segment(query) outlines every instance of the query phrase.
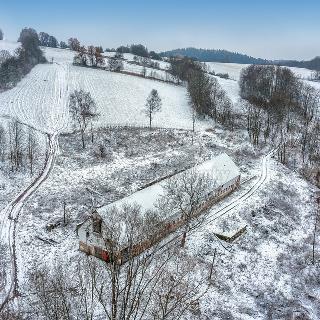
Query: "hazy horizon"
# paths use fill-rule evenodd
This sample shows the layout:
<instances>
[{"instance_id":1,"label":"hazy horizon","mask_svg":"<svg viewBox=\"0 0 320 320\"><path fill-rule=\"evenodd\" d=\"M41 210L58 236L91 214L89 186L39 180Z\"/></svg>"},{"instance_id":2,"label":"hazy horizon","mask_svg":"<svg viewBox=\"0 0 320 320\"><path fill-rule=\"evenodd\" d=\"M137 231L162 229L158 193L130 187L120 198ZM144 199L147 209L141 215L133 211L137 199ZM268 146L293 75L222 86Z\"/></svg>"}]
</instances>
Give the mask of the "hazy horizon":
<instances>
[{"instance_id":1,"label":"hazy horizon","mask_svg":"<svg viewBox=\"0 0 320 320\"><path fill-rule=\"evenodd\" d=\"M251 1L238 2L233 0L226 3L215 3L211 1L200 0L196 2L190 1L177 1L173 3L167 0L156 3L144 1L113 3L107 3L102 0L95 0L90 3L72 0L65 2L58 0L51 3L44 3L40 1L30 1L23 3L14 0L1 5L0 20L0 27L4 32L6 40L16 41L20 32L23 27L32 27L39 32L43 31L55 36L60 41L66 41L71 37L76 37L84 44L102 45L103 48L115 48L121 45L140 43L146 45L149 50L164 51L179 48L192 47L210 49L223 49L237 52L264 59L309 60L320 54L320 42L316 41L320 28L320 3L313 1L304 1L303 5L293 1L284 0L280 3L274 0L262 3Z\"/></svg>"}]
</instances>

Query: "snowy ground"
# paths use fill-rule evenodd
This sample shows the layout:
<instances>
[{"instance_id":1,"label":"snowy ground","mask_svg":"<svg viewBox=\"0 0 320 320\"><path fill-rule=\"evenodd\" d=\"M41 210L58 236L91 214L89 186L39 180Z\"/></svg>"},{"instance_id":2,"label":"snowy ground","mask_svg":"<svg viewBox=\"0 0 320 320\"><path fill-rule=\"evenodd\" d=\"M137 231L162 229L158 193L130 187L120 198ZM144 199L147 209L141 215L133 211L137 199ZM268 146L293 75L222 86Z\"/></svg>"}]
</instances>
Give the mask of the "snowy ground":
<instances>
[{"instance_id":1,"label":"snowy ground","mask_svg":"<svg viewBox=\"0 0 320 320\"><path fill-rule=\"evenodd\" d=\"M248 64L227 63L211 62L205 62L208 67L208 71L213 71L216 73L228 73L231 79L238 81L240 77L241 70L249 66ZM313 71L305 68L287 67L290 69L300 78L306 80L310 79L312 75Z\"/></svg>"},{"instance_id":2,"label":"snowy ground","mask_svg":"<svg viewBox=\"0 0 320 320\"><path fill-rule=\"evenodd\" d=\"M6 40L0 40L0 51L3 50L7 50L11 54L13 55L15 50L19 47L20 47L20 43L10 41Z\"/></svg>"},{"instance_id":3,"label":"snowy ground","mask_svg":"<svg viewBox=\"0 0 320 320\"><path fill-rule=\"evenodd\" d=\"M214 207L207 217L214 216L217 210L252 188L261 170L260 155L247 142L246 134L241 132L229 133L221 129L196 134L195 143L191 145L191 133L183 130L158 130L151 132L145 129L123 128L110 129L95 132L95 142L83 152L79 134L68 134L60 137L60 152L56 165L48 179L24 208L24 214L20 224L18 245L21 250L19 260L19 277L22 285L25 280L24 275L36 263L51 265L60 260L65 261L72 269L72 263L79 254L77 237L74 230L77 223L83 219L91 207L93 198L96 206L102 205L112 202L133 192L147 183L171 173L176 169L180 169L204 160L221 152L227 152L240 167L243 181L253 178L241 186L238 191ZM314 277L319 276L319 269L310 265L311 242L315 208L312 204L315 189L295 174L273 160L270 173L266 182L255 194L228 213L215 220L211 220L192 232L187 239L186 253L209 267L215 247L218 251L215 266L214 284L210 287L208 293L201 301L202 319L281 319L286 319L293 310L307 310L311 319L318 319L320 295ZM230 246L226 243L222 245L213 236L213 232L232 233L247 224L247 233ZM63 201L66 201L68 226L61 225L49 232L45 229L47 224L61 222L63 214ZM99 145L104 145L107 151L107 158L98 158ZM51 244L38 239L54 240Z\"/></svg>"},{"instance_id":4,"label":"snowy ground","mask_svg":"<svg viewBox=\"0 0 320 320\"><path fill-rule=\"evenodd\" d=\"M148 120L143 111L147 97L152 89L157 89L162 100L162 110L154 118L154 126L172 128L179 128L190 129L192 125L192 111L188 103L187 91L184 87L117 73L94 69L72 66L72 61L74 53L69 50L44 48L47 59L51 62L53 57L53 64L38 65L13 89L0 94L0 115L7 115L12 116L44 132L64 131L71 129L67 106L69 93L76 89L83 89L90 92L96 101L100 115L97 126L131 124L129 125L148 126ZM211 126L210 122L202 121L197 124L197 129L203 129Z\"/></svg>"},{"instance_id":5,"label":"snowy ground","mask_svg":"<svg viewBox=\"0 0 320 320\"><path fill-rule=\"evenodd\" d=\"M126 129L115 128L100 131L95 133L95 143L83 151L81 147L81 140L78 134L64 135L60 136L60 153L55 166L50 176L24 208L19 227L19 236L18 245L21 249L19 274L22 282L28 268L32 267L34 261L45 263L51 263L62 258L66 260L78 254L78 240L75 233L76 224L82 221L92 205L91 199L93 195L97 206L105 205L130 194L146 184L179 170L223 152L228 153L239 163L244 180L259 171L260 163L250 145L244 144L243 148L239 148L239 143L245 138L240 135L236 137L223 131L197 133L193 146L191 142L191 132L182 130L162 130L150 131L146 129L130 128ZM60 226L49 233L46 229L46 224L62 221L62 207L65 200L67 204L67 218L69 222L67 227ZM99 158L99 145L104 145L107 152L107 158ZM40 241L37 236L46 239L52 239L58 243L54 246L46 244ZM253 155L253 160L246 161L248 154Z\"/></svg>"},{"instance_id":6,"label":"snowy ground","mask_svg":"<svg viewBox=\"0 0 320 320\"><path fill-rule=\"evenodd\" d=\"M165 70L169 68L171 64L165 61L160 61L151 59L151 61L159 63L160 68ZM130 53L124 53L123 55L125 60L130 61L134 61L134 55ZM102 54L107 57L113 57L115 54L115 52L106 52Z\"/></svg>"},{"instance_id":7,"label":"snowy ground","mask_svg":"<svg viewBox=\"0 0 320 320\"><path fill-rule=\"evenodd\" d=\"M81 88L90 92L97 103L100 116L97 125L102 126L110 124L126 124L144 126L148 126L148 120L143 111L148 95L152 89L157 89L162 101L162 111L154 115L154 126L160 127L177 128L192 128L192 110L188 103L187 93L184 87L169 84L121 74L100 70L77 67L71 67L70 78L69 82L70 86L70 90L79 89ZM200 123L201 127L210 127L209 123Z\"/></svg>"},{"instance_id":8,"label":"snowy ground","mask_svg":"<svg viewBox=\"0 0 320 320\"><path fill-rule=\"evenodd\" d=\"M18 119L22 122L31 126L43 132L52 133L56 131L60 131L65 128L68 122L67 104L68 98L68 88L67 83L69 68L67 65L50 64L41 64L34 67L30 73L17 84L17 86L0 94L0 116L10 116Z\"/></svg>"},{"instance_id":9,"label":"snowy ground","mask_svg":"<svg viewBox=\"0 0 320 320\"><path fill-rule=\"evenodd\" d=\"M207 159L221 152L229 154L240 167L243 181L253 178L241 186L240 190L217 205L208 214L209 218L219 208L252 188L261 170L261 156L268 148L258 152L249 145L246 132L239 131L229 132L220 127L199 120L194 145L191 145L191 131L158 129L154 131L136 128L114 128L101 129L95 132L95 143L82 151L79 133L60 135L60 149L56 164L48 178L27 203L23 209L17 235L18 261L18 274L22 291L25 284L27 272L37 265L45 264L50 266L60 259L69 266L72 272L74 257L80 255L75 228L92 206L108 204L129 194L148 183L182 168ZM214 248L219 249L215 264L215 281L201 302L201 319L235 319L239 320L274 319L291 319L293 311L302 311L312 319L320 319L319 264L315 267L310 264L311 245L315 208L313 204L316 190L297 175L275 161L271 161L271 172L268 179L256 193L227 214L209 222L190 234L187 239L186 253L201 263L211 264ZM110 72L71 66L73 53L67 50L45 48L49 62L54 57L53 64L39 65L13 89L0 94L0 115L11 115L44 132L69 131L70 121L66 107L68 92L80 88L90 91L97 102L101 116L96 126L132 124L146 126L147 120L142 112L146 97L152 88L156 88L163 100L163 111L155 116L154 123L158 127L191 129L191 111L187 102L186 90L182 87ZM28 182L22 175L16 177L0 176L6 187L0 192L2 208L19 187L19 183ZM228 251L213 237L213 232L230 233L247 224L247 233L230 246L224 243ZM217 78L235 104L239 99L237 81ZM67 208L67 226L62 226L64 200ZM48 223L61 223L49 233L46 228ZM105 147L107 157L99 157L100 146ZM319 262L319 247L316 255ZM49 243L42 240L54 240ZM204 131L209 126L212 130Z\"/></svg>"},{"instance_id":10,"label":"snowy ground","mask_svg":"<svg viewBox=\"0 0 320 320\"><path fill-rule=\"evenodd\" d=\"M320 252L318 246L317 253L317 265L311 265L312 243L312 237L316 210L314 198L316 189L279 163L274 162L268 183L248 201L242 204L239 209L234 211L228 216L221 217L212 225L207 225L200 230L193 233L187 245L189 252L210 264L212 260L214 247L219 252L215 265L215 280L210 292L202 302L202 307L207 311L208 319L245 319L249 320L266 319L320 319L320 294L318 281L320 274ZM216 232L217 226L225 233L238 229L244 225L248 226L246 234L233 243L225 250L212 236L212 232ZM293 318L303 313L305 317Z\"/></svg>"}]
</instances>

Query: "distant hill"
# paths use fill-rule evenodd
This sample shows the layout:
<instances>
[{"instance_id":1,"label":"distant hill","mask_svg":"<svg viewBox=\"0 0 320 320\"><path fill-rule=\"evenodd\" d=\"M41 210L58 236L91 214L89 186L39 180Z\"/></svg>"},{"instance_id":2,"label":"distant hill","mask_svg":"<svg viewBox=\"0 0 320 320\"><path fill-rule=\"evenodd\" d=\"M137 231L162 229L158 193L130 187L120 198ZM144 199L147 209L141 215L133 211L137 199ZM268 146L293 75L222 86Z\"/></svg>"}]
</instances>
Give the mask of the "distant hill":
<instances>
[{"instance_id":1,"label":"distant hill","mask_svg":"<svg viewBox=\"0 0 320 320\"><path fill-rule=\"evenodd\" d=\"M251 64L272 64L291 67L296 67L303 68L320 71L320 56L316 57L309 61L285 60L268 60L260 58L257 58L236 52L231 52L226 50L204 49L199 49L191 47L187 48L183 48L162 52L159 54L162 56L184 56L196 59L203 62L215 62L228 63Z\"/></svg>"},{"instance_id":2,"label":"distant hill","mask_svg":"<svg viewBox=\"0 0 320 320\"><path fill-rule=\"evenodd\" d=\"M256 58L243 54L236 52L231 52L226 50L204 49L199 49L191 47L188 48L184 48L167 51L160 53L161 56L185 56L197 59L197 60L205 62L216 62L229 63L250 64L267 64L272 62L264 59Z\"/></svg>"},{"instance_id":3,"label":"distant hill","mask_svg":"<svg viewBox=\"0 0 320 320\"><path fill-rule=\"evenodd\" d=\"M319 56L309 61L305 61L287 60L288 61L284 60L276 61L273 63L278 64L283 66L296 67L303 68L320 71L320 56Z\"/></svg>"}]
</instances>

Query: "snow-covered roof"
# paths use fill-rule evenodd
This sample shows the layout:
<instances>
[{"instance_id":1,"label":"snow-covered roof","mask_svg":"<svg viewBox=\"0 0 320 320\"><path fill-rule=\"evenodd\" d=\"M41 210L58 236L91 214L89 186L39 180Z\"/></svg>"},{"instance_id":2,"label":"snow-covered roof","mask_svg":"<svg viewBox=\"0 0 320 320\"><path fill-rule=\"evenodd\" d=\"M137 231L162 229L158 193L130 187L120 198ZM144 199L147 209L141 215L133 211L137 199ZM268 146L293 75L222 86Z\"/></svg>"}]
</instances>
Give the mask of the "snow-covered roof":
<instances>
[{"instance_id":1,"label":"snow-covered roof","mask_svg":"<svg viewBox=\"0 0 320 320\"><path fill-rule=\"evenodd\" d=\"M227 154L223 153L188 170L195 170L197 173L206 175L214 181L217 188L229 182L239 176L240 173L238 168L233 161ZM98 209L98 213L103 217L107 215L109 210L114 207L121 208L124 204L131 205L138 204L144 212L155 209L155 205L158 199L163 195L164 191L163 187L167 180L166 179L134 193L129 196ZM179 173L167 179L173 179L182 173Z\"/></svg>"},{"instance_id":2,"label":"snow-covered roof","mask_svg":"<svg viewBox=\"0 0 320 320\"><path fill-rule=\"evenodd\" d=\"M216 186L221 186L226 183L237 177L240 173L239 169L230 157L227 154L223 153L195 167L196 171L200 174L207 174L211 178L216 181Z\"/></svg>"}]
</instances>

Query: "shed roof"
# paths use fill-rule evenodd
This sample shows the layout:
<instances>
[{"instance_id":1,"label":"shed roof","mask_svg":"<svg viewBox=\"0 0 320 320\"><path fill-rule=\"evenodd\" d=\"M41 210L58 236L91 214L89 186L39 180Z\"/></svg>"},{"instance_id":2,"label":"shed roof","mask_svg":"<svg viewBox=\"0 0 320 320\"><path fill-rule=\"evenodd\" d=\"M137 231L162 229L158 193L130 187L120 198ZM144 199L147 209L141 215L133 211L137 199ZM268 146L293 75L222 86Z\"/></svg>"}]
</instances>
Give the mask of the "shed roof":
<instances>
[{"instance_id":1,"label":"shed roof","mask_svg":"<svg viewBox=\"0 0 320 320\"><path fill-rule=\"evenodd\" d=\"M192 168L187 170L195 170L200 174L207 174L215 183L216 187L219 187L238 177L240 173L239 169L227 154L223 153ZM134 193L128 196L98 209L98 213L103 217L107 215L109 210L114 207L121 208L124 204L131 205L138 204L144 212L155 209L155 204L157 201L164 193L163 187L167 180L166 179ZM173 179L182 173L179 173L167 179Z\"/></svg>"}]
</instances>

